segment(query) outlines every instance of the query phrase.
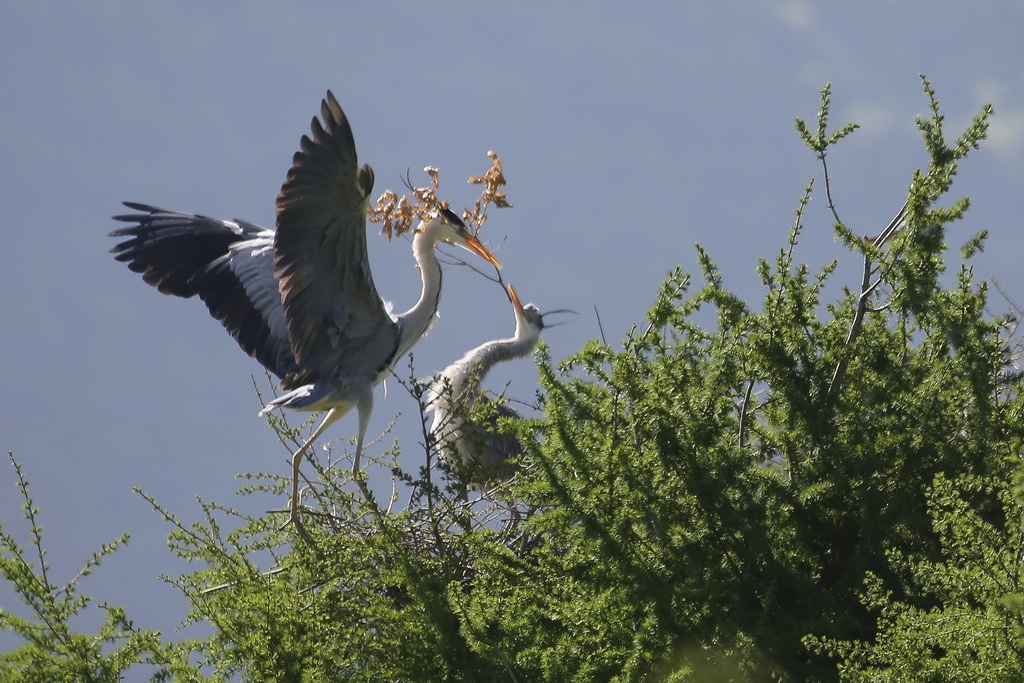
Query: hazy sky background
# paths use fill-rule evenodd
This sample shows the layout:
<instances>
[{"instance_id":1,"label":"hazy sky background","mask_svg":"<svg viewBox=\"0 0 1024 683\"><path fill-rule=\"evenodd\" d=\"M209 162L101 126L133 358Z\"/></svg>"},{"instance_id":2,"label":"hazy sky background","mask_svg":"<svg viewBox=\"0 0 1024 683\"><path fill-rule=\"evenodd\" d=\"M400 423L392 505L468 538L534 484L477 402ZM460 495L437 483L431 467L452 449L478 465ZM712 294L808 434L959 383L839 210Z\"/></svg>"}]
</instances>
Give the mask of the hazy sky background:
<instances>
[{"instance_id":1,"label":"hazy sky background","mask_svg":"<svg viewBox=\"0 0 1024 683\"><path fill-rule=\"evenodd\" d=\"M970 194L974 209L948 237L954 250L978 229L992 235L974 267L1024 302L1020 200L1024 177L1024 3L755 1L707 3L136 3L7 3L0 24L0 161L4 243L0 255L0 356L5 374L0 406L0 446L22 460L41 514L54 580L64 584L99 545L128 530L133 540L82 585L94 598L125 604L137 626L172 632L187 606L157 575L187 570L165 547L169 527L131 487L138 485L188 522L199 517L196 495L256 512L288 501L234 497L241 471L287 471L287 453L261 418L250 376L261 372L197 301L164 297L109 256L111 217L125 199L273 226L274 201L298 142L330 87L350 117L361 161L374 165L378 192L430 163L442 169L441 195L460 209L478 196L465 179L486 169L489 148L502 155L513 209L493 212L484 232L524 300L580 312L572 323L544 333L557 361L599 334L595 307L610 342L617 343L643 318L665 273L676 265L695 272L695 243L701 243L721 265L729 286L759 307L758 257L773 258L784 242L800 196L812 176L819 181L797 257L815 267L840 257L834 285L857 283L860 267L834 241L818 163L793 132L793 117L814 118L822 85L834 84L833 128L852 119L864 127L829 156L834 190L842 219L861 234L876 233L902 204L913 170L927 162L914 118L928 113L918 74L932 78L953 139L987 101L997 110L990 139L961 166L954 195ZM429 376L480 342L512 333L512 311L497 288L466 270L448 272L440 322L415 351L416 374ZM380 293L402 311L416 300L419 280L406 242L386 243L370 226L371 264ZM423 460L414 403L393 382L387 398L378 390L371 437L401 412L397 431L409 469ZM524 359L494 372L487 384L529 401L535 394L536 369ZM0 523L27 545L13 470L0 467ZM354 435L354 414L332 426L328 439ZM0 586L0 606L16 608L10 591Z\"/></svg>"}]
</instances>

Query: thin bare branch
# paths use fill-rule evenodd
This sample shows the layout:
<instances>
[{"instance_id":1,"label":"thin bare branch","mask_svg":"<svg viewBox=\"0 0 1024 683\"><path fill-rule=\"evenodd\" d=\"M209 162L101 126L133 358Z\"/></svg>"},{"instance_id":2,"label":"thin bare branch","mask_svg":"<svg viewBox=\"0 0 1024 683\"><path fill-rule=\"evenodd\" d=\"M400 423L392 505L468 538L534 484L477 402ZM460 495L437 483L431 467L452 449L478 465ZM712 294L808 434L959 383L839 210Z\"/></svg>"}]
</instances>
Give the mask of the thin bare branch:
<instances>
[{"instance_id":1,"label":"thin bare branch","mask_svg":"<svg viewBox=\"0 0 1024 683\"><path fill-rule=\"evenodd\" d=\"M594 306L594 310L600 336L603 344L607 347L608 343L603 326L599 311L596 304Z\"/></svg>"},{"instance_id":2,"label":"thin bare branch","mask_svg":"<svg viewBox=\"0 0 1024 683\"><path fill-rule=\"evenodd\" d=\"M842 358L838 362L829 386L828 395L829 400L835 399L841 389L852 351L853 346L860 332L865 315L869 311L884 310L888 303L879 308L868 306L869 298L882 282L885 276L880 276L872 282L873 268L870 254L865 254L860 292L855 313L844 349ZM909 203L905 202L883 231L876 236L868 239L872 246L881 246L906 225L906 212Z\"/></svg>"},{"instance_id":3,"label":"thin bare branch","mask_svg":"<svg viewBox=\"0 0 1024 683\"><path fill-rule=\"evenodd\" d=\"M840 218L837 211L837 206L833 198L831 184L831 180L828 169L826 158L826 153L823 151L819 153L819 158L822 164L825 186L827 202L827 206L832 213L834 219L837 224L844 224Z\"/></svg>"},{"instance_id":4,"label":"thin bare branch","mask_svg":"<svg viewBox=\"0 0 1024 683\"><path fill-rule=\"evenodd\" d=\"M746 430L746 423L748 407L752 394L754 384L754 380L749 380L746 387L740 409L738 432L738 444L740 449L745 448Z\"/></svg>"},{"instance_id":5,"label":"thin bare branch","mask_svg":"<svg viewBox=\"0 0 1024 683\"><path fill-rule=\"evenodd\" d=\"M837 365L830 383L827 396L829 400L834 399L841 387L850 358L851 348L859 334L867 308L867 302L871 293L880 280L876 280L874 284L870 283L872 268L870 257L865 254L862 277L861 290L851 328L840 360Z\"/></svg>"}]
</instances>

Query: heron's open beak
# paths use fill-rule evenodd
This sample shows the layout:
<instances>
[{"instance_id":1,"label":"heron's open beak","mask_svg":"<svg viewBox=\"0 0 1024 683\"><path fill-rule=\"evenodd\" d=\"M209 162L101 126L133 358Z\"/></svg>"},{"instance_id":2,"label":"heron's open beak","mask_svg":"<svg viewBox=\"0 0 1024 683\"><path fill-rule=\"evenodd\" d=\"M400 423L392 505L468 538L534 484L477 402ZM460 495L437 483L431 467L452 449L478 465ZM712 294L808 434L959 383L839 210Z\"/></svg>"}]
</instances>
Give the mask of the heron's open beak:
<instances>
[{"instance_id":1,"label":"heron's open beak","mask_svg":"<svg viewBox=\"0 0 1024 683\"><path fill-rule=\"evenodd\" d=\"M476 236L470 236L466 241L466 248L483 258L498 269L502 268L501 262L488 250L483 245Z\"/></svg>"},{"instance_id":2,"label":"heron's open beak","mask_svg":"<svg viewBox=\"0 0 1024 683\"><path fill-rule=\"evenodd\" d=\"M525 315L524 309L513 286L509 284L507 289L510 300L516 311L517 315L521 316Z\"/></svg>"}]
</instances>

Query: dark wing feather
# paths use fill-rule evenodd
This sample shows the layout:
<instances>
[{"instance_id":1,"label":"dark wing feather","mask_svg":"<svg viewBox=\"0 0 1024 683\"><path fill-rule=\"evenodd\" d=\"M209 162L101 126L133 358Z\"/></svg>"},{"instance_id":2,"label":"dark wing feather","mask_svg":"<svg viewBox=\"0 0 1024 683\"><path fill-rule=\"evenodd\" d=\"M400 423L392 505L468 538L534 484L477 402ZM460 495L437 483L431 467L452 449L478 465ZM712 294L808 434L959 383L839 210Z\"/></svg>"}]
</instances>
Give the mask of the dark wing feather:
<instances>
[{"instance_id":1,"label":"dark wing feather","mask_svg":"<svg viewBox=\"0 0 1024 683\"><path fill-rule=\"evenodd\" d=\"M461 467L466 468L467 481L476 486L484 486L491 482L510 478L516 470L509 461L522 455L524 451L522 444L515 435L500 430L498 423L500 416L521 420L521 415L515 410L504 403L494 403L486 398L481 398L489 403L494 411L487 419L485 424L468 420L460 425L458 437L460 441L458 446L462 460Z\"/></svg>"},{"instance_id":2,"label":"dark wing feather","mask_svg":"<svg viewBox=\"0 0 1024 683\"><path fill-rule=\"evenodd\" d=\"M111 232L111 236L129 238L111 249L117 260L128 263L129 269L143 274L143 279L164 293L188 298L197 295L204 301L213 317L221 322L243 350L280 378L285 378L299 371L288 341L282 305L273 274L273 232L254 224L243 221L226 221L188 213L170 211L143 204L125 203L129 207L142 213L115 215L115 220L137 224Z\"/></svg>"},{"instance_id":3,"label":"dark wing feather","mask_svg":"<svg viewBox=\"0 0 1024 683\"><path fill-rule=\"evenodd\" d=\"M277 230L275 240L275 274L278 280L291 348L299 365L308 369L339 369L349 372L376 372L389 361L397 347L398 329L375 288L368 264L365 219L374 176L368 166L359 167L350 125L333 95L329 91L321 106L321 119L313 118L310 136L304 136L277 201Z\"/></svg>"},{"instance_id":4,"label":"dark wing feather","mask_svg":"<svg viewBox=\"0 0 1024 683\"><path fill-rule=\"evenodd\" d=\"M232 244L254 237L266 229L243 221L230 222L193 214L167 210L144 204L125 201L125 206L141 213L115 215L112 219L136 225L109 232L111 237L129 237L110 249L118 261L127 263L130 270L142 274L144 281L163 293L187 298L198 294L190 281L195 274L225 253Z\"/></svg>"},{"instance_id":5,"label":"dark wing feather","mask_svg":"<svg viewBox=\"0 0 1024 683\"><path fill-rule=\"evenodd\" d=\"M497 423L500 416L520 420L523 415L503 402L496 405L496 414L490 420L491 424L487 434L483 452L480 456L480 461L484 468L501 470L501 466L505 464L509 459L522 455L524 449L522 444L516 436L507 432L500 431Z\"/></svg>"},{"instance_id":6,"label":"dark wing feather","mask_svg":"<svg viewBox=\"0 0 1024 683\"><path fill-rule=\"evenodd\" d=\"M221 322L244 350L281 379L299 370L288 340L282 305L273 271L272 233L267 230L261 238L234 243L225 255L215 260L193 278L192 283L206 304L212 316Z\"/></svg>"}]
</instances>

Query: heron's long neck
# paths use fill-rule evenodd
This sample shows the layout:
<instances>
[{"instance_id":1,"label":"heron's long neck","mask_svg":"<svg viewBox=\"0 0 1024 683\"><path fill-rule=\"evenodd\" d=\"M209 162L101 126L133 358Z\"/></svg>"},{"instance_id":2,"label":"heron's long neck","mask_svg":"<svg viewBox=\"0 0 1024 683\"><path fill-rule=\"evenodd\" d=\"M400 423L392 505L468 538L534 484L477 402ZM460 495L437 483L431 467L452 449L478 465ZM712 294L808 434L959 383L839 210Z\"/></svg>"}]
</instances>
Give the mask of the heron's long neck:
<instances>
[{"instance_id":1,"label":"heron's long neck","mask_svg":"<svg viewBox=\"0 0 1024 683\"><path fill-rule=\"evenodd\" d=\"M444 369L433 383L430 393L430 404L434 412L431 431L442 442L442 453L452 454L454 446L451 441L452 435L457 436L463 420L452 408L457 404L469 405L474 402L478 394L478 388L485 376L496 363L525 356L533 349L538 340L538 332L517 326L516 335L512 338L488 341L469 351L461 358Z\"/></svg>"},{"instance_id":2,"label":"heron's long neck","mask_svg":"<svg viewBox=\"0 0 1024 683\"><path fill-rule=\"evenodd\" d=\"M512 338L488 341L469 351L460 359L444 370L441 374L450 384L450 393L452 397L461 397L468 385L477 386L496 363L522 357L530 353L537 343L537 334L518 334Z\"/></svg>"},{"instance_id":3,"label":"heron's long neck","mask_svg":"<svg viewBox=\"0 0 1024 683\"><path fill-rule=\"evenodd\" d=\"M437 241L436 237L425 232L419 232L414 236L412 246L413 254L421 275L421 294L414 306L398 316L401 332L398 352L394 358L403 357L429 330L437 316L442 285L442 273L434 249Z\"/></svg>"}]
</instances>

